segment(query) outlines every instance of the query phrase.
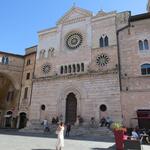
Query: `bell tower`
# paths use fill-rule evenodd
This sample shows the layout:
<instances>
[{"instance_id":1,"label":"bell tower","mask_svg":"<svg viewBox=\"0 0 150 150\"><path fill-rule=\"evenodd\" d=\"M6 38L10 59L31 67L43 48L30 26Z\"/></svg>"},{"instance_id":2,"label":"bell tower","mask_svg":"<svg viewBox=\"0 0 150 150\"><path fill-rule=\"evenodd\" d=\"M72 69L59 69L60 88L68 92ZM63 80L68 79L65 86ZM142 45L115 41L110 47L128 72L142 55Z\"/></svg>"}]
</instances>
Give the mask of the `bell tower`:
<instances>
[{"instance_id":1,"label":"bell tower","mask_svg":"<svg viewBox=\"0 0 150 150\"><path fill-rule=\"evenodd\" d=\"M150 0L148 0L147 9L148 12L150 12Z\"/></svg>"}]
</instances>

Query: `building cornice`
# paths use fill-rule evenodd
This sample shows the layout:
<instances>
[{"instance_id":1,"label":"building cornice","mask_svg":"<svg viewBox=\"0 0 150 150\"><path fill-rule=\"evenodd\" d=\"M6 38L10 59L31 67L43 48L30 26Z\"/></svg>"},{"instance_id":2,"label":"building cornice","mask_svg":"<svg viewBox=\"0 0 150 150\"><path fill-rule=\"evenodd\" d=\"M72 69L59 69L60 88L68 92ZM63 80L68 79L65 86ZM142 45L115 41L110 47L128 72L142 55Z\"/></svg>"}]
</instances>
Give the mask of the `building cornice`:
<instances>
[{"instance_id":1,"label":"building cornice","mask_svg":"<svg viewBox=\"0 0 150 150\"><path fill-rule=\"evenodd\" d=\"M34 77L33 82L45 81L50 80L67 79L79 78L86 77L94 77L102 75L117 74L118 74L118 71L115 67L114 69L101 71L97 72L95 70L95 72L93 71L89 71L88 73L74 74L62 75L58 75L43 77L35 78Z\"/></svg>"}]
</instances>

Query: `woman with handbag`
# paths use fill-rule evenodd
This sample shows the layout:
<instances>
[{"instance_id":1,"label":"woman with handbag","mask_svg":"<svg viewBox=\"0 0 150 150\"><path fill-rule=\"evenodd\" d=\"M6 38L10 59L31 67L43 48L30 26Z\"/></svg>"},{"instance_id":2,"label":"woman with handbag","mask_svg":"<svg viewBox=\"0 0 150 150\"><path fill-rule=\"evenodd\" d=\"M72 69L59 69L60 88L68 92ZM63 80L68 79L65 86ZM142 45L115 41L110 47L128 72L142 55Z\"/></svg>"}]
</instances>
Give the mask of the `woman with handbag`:
<instances>
[{"instance_id":1,"label":"woman with handbag","mask_svg":"<svg viewBox=\"0 0 150 150\"><path fill-rule=\"evenodd\" d=\"M61 122L56 130L56 133L58 137L56 145L56 150L62 150L62 149L64 146L64 124L65 123Z\"/></svg>"}]
</instances>

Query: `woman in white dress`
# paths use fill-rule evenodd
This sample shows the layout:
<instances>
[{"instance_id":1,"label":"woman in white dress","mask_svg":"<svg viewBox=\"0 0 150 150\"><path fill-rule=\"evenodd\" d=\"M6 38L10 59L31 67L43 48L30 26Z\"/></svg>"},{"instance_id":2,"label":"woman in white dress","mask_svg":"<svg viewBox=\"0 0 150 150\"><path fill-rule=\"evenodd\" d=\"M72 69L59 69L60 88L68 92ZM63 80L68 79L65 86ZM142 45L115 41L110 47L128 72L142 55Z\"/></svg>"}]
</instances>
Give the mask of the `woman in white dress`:
<instances>
[{"instance_id":1,"label":"woman in white dress","mask_svg":"<svg viewBox=\"0 0 150 150\"><path fill-rule=\"evenodd\" d=\"M58 136L58 137L56 145L56 150L62 150L62 149L64 146L64 124L65 123L61 122L58 127L56 131L56 133Z\"/></svg>"}]
</instances>

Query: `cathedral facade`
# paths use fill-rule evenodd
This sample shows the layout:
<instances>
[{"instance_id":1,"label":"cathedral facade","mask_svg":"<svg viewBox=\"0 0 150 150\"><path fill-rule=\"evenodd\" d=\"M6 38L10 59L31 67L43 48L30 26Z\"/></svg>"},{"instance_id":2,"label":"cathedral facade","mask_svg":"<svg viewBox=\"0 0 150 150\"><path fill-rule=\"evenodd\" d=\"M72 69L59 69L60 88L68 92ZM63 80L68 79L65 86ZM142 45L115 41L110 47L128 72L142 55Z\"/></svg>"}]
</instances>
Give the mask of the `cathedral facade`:
<instances>
[{"instance_id":1,"label":"cathedral facade","mask_svg":"<svg viewBox=\"0 0 150 150\"><path fill-rule=\"evenodd\" d=\"M52 118L59 116L64 122L68 122L75 124L78 116L82 117L84 124L88 124L93 117L96 121L98 123L102 117L111 117L114 122L121 122L128 127L133 127L137 125L141 127L145 126L149 126L150 108L150 88L149 84L150 80L150 50L149 46L150 40L150 12L133 16L132 17L129 11L118 13L116 11L107 13L103 11L99 11L96 15L89 11L78 7L72 7L57 23L55 27L43 30L38 32L39 41L38 45L30 48L26 50L26 55L21 58L24 63L22 66L22 74L20 84L20 95L17 100L16 111L17 123L16 127L24 128L28 117L28 120L31 127L36 122L40 122L46 119L51 122ZM6 111L2 109L6 119L8 117ZM149 3L147 8L149 12ZM2 58L4 53L1 52ZM0 100L5 99L0 97ZM5 125L5 120L3 124Z\"/></svg>"}]
</instances>

